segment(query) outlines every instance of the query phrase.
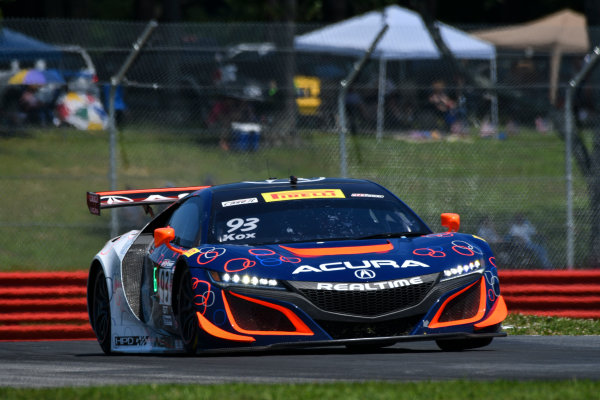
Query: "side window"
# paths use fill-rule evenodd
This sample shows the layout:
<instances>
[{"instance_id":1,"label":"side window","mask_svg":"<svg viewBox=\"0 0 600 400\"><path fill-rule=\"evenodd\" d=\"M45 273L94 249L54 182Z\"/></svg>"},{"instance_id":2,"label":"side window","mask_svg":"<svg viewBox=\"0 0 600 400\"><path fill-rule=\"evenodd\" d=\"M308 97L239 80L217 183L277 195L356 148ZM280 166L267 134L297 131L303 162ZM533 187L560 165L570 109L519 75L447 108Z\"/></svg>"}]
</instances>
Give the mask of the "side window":
<instances>
[{"instance_id":1,"label":"side window","mask_svg":"<svg viewBox=\"0 0 600 400\"><path fill-rule=\"evenodd\" d=\"M175 231L175 239L173 240L173 244L185 247L193 247L196 243L201 227L202 222L201 219L201 201L200 197L193 197L181 205L172 215L168 223Z\"/></svg>"}]
</instances>

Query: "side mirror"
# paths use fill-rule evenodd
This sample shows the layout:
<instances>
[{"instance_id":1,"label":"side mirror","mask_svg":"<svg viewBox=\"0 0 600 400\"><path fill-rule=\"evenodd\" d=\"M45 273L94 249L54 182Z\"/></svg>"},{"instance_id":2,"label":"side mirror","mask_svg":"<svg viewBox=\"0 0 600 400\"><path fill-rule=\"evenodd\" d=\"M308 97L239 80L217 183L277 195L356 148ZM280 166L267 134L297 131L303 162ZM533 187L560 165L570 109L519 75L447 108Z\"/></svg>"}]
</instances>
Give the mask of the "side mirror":
<instances>
[{"instance_id":1,"label":"side mirror","mask_svg":"<svg viewBox=\"0 0 600 400\"><path fill-rule=\"evenodd\" d=\"M460 218L459 214L453 213L442 213L441 216L441 225L447 228L448 228L448 232L458 232L460 225Z\"/></svg>"},{"instance_id":2,"label":"side mirror","mask_svg":"<svg viewBox=\"0 0 600 400\"><path fill-rule=\"evenodd\" d=\"M183 253L184 251L173 247L170 242L175 239L175 232L173 228L169 227L165 227L161 228L154 229L154 244L156 248L164 244L171 250L178 253Z\"/></svg>"}]
</instances>

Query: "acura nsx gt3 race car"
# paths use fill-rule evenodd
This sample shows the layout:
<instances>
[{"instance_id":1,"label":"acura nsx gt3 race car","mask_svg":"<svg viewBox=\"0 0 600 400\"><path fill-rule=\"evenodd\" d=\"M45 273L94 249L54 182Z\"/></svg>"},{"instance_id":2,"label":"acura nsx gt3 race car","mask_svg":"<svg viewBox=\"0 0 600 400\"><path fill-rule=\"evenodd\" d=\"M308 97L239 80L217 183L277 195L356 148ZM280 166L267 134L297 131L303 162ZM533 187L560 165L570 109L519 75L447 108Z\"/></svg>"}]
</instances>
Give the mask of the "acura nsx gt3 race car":
<instances>
[{"instance_id":1,"label":"acura nsx gt3 race car","mask_svg":"<svg viewBox=\"0 0 600 400\"><path fill-rule=\"evenodd\" d=\"M320 178L305 179L289 178L215 186L98 192L87 192L88 208L96 215L104 208L172 203L140 230L133 230L109 241L93 259L89 272L87 300L90 321L104 353L183 352L335 346L378 348L406 341L434 340L442 350L460 350L487 346L494 337L506 336L500 327L508 312L500 290L494 256L483 238L457 232L460 222L458 214L442 214L442 223L449 231L435 234L404 202L378 184L363 180Z\"/></svg>"}]
</instances>

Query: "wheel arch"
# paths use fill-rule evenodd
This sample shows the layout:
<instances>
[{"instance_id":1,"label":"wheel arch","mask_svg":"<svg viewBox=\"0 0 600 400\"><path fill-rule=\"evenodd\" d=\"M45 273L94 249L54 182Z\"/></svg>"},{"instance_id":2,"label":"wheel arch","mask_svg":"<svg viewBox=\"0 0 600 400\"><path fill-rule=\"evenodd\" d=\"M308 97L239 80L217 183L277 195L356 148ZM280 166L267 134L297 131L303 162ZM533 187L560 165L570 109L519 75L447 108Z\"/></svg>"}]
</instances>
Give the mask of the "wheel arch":
<instances>
[{"instance_id":1,"label":"wheel arch","mask_svg":"<svg viewBox=\"0 0 600 400\"><path fill-rule=\"evenodd\" d=\"M184 271L189 268L188 264L183 257L179 257L176 262L174 270L172 282L173 282L171 295L173 311L175 315L178 313L176 297L179 292L179 287L181 279L180 278Z\"/></svg>"},{"instance_id":2,"label":"wheel arch","mask_svg":"<svg viewBox=\"0 0 600 400\"><path fill-rule=\"evenodd\" d=\"M94 259L91 264L89 271L87 286L87 308L89 321L92 328L104 353L108 355L112 353L112 340L113 322L111 309L112 289L112 284L110 284L110 278L107 277L106 270L99 259Z\"/></svg>"},{"instance_id":3,"label":"wheel arch","mask_svg":"<svg viewBox=\"0 0 600 400\"><path fill-rule=\"evenodd\" d=\"M95 282L96 276L99 269L103 270L105 277L107 276L107 272L102 263L98 259L94 259L91 264L89 270L87 282L87 288L86 292L88 316L91 324L92 320L91 307L90 307L92 300L91 296L93 291L92 289ZM109 297L112 293L112 287L107 286L109 293Z\"/></svg>"}]
</instances>

